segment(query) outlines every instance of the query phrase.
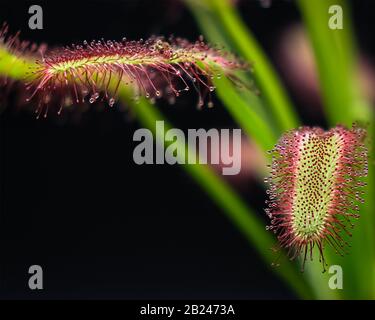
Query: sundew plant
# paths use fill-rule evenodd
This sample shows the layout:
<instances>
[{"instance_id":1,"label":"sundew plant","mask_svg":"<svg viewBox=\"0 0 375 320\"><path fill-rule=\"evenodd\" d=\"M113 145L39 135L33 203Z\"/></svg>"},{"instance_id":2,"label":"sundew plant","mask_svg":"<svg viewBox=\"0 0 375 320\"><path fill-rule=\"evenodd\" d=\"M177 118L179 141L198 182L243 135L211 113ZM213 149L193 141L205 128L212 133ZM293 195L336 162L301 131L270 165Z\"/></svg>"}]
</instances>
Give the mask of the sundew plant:
<instances>
[{"instance_id":1,"label":"sundew plant","mask_svg":"<svg viewBox=\"0 0 375 320\"><path fill-rule=\"evenodd\" d=\"M177 105L181 96L195 94L198 108L213 107L213 94L251 141L255 143L267 162L267 169L259 168L256 174L267 193L268 198L263 207L268 224L256 214L228 182L216 173L210 166L199 164L181 166L237 228L259 254L271 272L275 273L302 299L375 299L375 258L374 147L374 108L362 93L355 71L358 61L356 44L350 18L350 8L344 0L295 0L313 51L323 102L327 128L306 126L301 119L271 62L240 15L236 1L224 0L184 0L180 3L189 9L203 35L193 43L177 36L169 38L151 35L149 39L136 41L128 39L85 41L79 44L51 48L24 41L5 24L0 31L0 77L3 92L13 90L22 97L21 105L35 105L36 118L59 115L72 106L89 105L98 102L114 107L116 100L130 108L141 125L155 131L155 121L164 120L168 128L172 126L158 108L160 98ZM337 264L343 268L345 286L340 290L332 290L328 285L330 277L329 267ZM336 29L328 27L329 11L332 5L343 7L344 28ZM192 152L187 145L181 145L187 153Z\"/></svg>"}]
</instances>

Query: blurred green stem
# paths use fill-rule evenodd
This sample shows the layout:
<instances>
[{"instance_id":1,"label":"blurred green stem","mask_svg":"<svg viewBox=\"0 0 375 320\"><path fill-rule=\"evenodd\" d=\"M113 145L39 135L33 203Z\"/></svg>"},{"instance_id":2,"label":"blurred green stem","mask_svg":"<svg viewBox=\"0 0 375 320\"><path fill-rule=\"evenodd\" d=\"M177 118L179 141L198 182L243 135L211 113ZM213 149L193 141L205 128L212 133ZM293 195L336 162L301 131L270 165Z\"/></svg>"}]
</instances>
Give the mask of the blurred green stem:
<instances>
[{"instance_id":1,"label":"blurred green stem","mask_svg":"<svg viewBox=\"0 0 375 320\"><path fill-rule=\"evenodd\" d=\"M298 127L299 123L298 117L291 103L287 94L283 88L280 80L277 74L255 38L240 17L233 5L227 0L205 0L205 4L209 7L221 23L223 30L227 33L235 47L246 60L254 64L254 76L258 85L260 86L261 93L267 101L276 122L277 122L281 132Z\"/></svg>"},{"instance_id":2,"label":"blurred green stem","mask_svg":"<svg viewBox=\"0 0 375 320\"><path fill-rule=\"evenodd\" d=\"M318 0L314 1L304 0L299 0L298 4L311 40L312 46L315 56L326 113L330 122L334 125L340 123L349 126L352 124L353 119L367 121L371 112L361 96L358 86L358 82L356 69L357 65L356 52L352 37L349 9L345 3L341 0ZM328 22L331 16L328 10L331 5L340 5L343 7L344 21L344 29L330 29Z\"/></svg>"},{"instance_id":3,"label":"blurred green stem","mask_svg":"<svg viewBox=\"0 0 375 320\"><path fill-rule=\"evenodd\" d=\"M236 121L251 139L255 141L258 146L265 152L273 148L276 141L277 141L279 132L275 130L275 126L270 117L266 112L262 101L253 91L242 88L236 88L236 86L226 79L214 79L214 84L217 89L217 93L226 108L235 121ZM195 1L185 0L205 34L212 43L219 43L229 48L230 47L227 41L220 31L218 26L209 12L203 8L195 5ZM237 75L247 84L252 80L246 75Z\"/></svg>"}]
</instances>

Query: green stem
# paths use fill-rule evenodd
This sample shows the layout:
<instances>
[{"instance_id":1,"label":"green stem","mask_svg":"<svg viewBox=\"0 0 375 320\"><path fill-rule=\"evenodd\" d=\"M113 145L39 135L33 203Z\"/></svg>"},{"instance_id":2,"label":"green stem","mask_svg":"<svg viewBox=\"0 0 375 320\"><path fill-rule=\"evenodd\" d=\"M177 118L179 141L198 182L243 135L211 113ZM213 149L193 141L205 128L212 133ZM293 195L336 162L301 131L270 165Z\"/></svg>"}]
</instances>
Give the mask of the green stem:
<instances>
[{"instance_id":1,"label":"green stem","mask_svg":"<svg viewBox=\"0 0 375 320\"><path fill-rule=\"evenodd\" d=\"M218 95L226 108L235 121L237 122L250 138L255 141L258 146L265 152L273 148L277 140L279 132L275 130L275 126L270 116L266 112L262 101L253 91L235 87L231 82L224 78L219 80L214 80ZM214 43L220 43L229 48L229 45L212 16L204 7L198 7L189 0L185 0L195 17L201 28L210 41ZM242 81L247 83L251 81L247 75L239 75Z\"/></svg>"},{"instance_id":2,"label":"green stem","mask_svg":"<svg viewBox=\"0 0 375 320\"><path fill-rule=\"evenodd\" d=\"M30 70L34 68L37 65L32 61L23 59L12 54L4 48L0 47L0 75L6 76L16 80L21 80L25 78Z\"/></svg>"},{"instance_id":3,"label":"green stem","mask_svg":"<svg viewBox=\"0 0 375 320\"><path fill-rule=\"evenodd\" d=\"M248 136L252 138L261 148L264 153L273 148L276 140L276 137L269 125L254 111L247 104L237 93L231 85L228 79L223 78L219 80L215 80L215 85L218 90L218 95L226 106L228 111L240 126L244 129Z\"/></svg>"},{"instance_id":4,"label":"green stem","mask_svg":"<svg viewBox=\"0 0 375 320\"><path fill-rule=\"evenodd\" d=\"M342 30L331 30L328 25L329 17L328 9L332 1L320 0L313 1L305 0L300 0L298 3L311 40L312 45L315 55L316 61L326 113L329 119L332 124L341 123L347 125L351 125L350 120L350 110L353 99L353 90L352 83L349 79L353 74L353 70L349 70L348 62L352 53L348 53L348 49L339 45Z\"/></svg>"},{"instance_id":5,"label":"green stem","mask_svg":"<svg viewBox=\"0 0 375 320\"><path fill-rule=\"evenodd\" d=\"M240 17L233 5L227 0L205 0L205 2L216 15L224 29L230 37L234 45L241 55L251 63L254 63L254 76L259 87L260 85L261 93L267 101L281 132L298 127L299 121L287 94L283 88L280 80L266 56L255 38Z\"/></svg>"}]
</instances>

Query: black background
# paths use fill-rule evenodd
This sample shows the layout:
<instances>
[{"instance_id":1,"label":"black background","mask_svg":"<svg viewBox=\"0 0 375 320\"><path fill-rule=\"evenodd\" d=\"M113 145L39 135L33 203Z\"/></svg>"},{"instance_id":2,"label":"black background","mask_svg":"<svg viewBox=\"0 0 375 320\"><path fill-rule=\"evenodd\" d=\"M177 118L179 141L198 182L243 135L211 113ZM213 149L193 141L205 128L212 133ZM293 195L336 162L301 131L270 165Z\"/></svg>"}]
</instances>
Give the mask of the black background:
<instances>
[{"instance_id":1,"label":"black background","mask_svg":"<svg viewBox=\"0 0 375 320\"><path fill-rule=\"evenodd\" d=\"M135 165L131 156L136 143L132 141L133 132L140 126L130 113L119 111L119 105L112 109L95 106L84 113L75 112L64 122L51 117L46 120L36 120L33 114L16 108L14 93L6 110L0 116L1 205L0 220L0 298L61 298L200 299L295 298L294 294L275 276L222 213L207 197L201 189L177 166ZM55 46L102 38L119 39L125 36L129 39L146 38L154 34L167 35L174 34L195 41L200 33L188 11L176 0L142 1L37 1L29 2L2 0L0 7L0 22L7 21L13 31L22 30L22 38ZM300 19L292 1L274 1L271 8L262 8L257 1L242 0L240 6L245 19L269 54L275 60L273 45L283 28ZM196 110L194 94L187 94L172 107L161 101L158 106L178 128L236 127L230 117L219 103L212 109ZM373 1L353 1L356 28L362 50L371 58L375 41L371 34L375 13ZM236 187L247 202L256 207L259 215L263 218L262 207L266 192L251 180ZM35 263L44 268L44 290L34 292L28 289L28 267ZM44 11L44 30L33 31L28 28L28 9L31 4L41 4ZM312 118L302 112L306 124L324 124L319 116Z\"/></svg>"}]
</instances>

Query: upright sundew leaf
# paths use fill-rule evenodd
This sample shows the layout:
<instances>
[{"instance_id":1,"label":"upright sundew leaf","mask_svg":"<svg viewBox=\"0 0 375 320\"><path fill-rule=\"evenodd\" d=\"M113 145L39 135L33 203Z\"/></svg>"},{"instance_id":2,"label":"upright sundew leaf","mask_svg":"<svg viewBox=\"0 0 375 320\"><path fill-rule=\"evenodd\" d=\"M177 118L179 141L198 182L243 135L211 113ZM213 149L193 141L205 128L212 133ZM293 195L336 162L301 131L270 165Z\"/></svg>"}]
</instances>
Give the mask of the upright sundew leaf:
<instances>
[{"instance_id":1,"label":"upright sundew leaf","mask_svg":"<svg viewBox=\"0 0 375 320\"><path fill-rule=\"evenodd\" d=\"M266 212L271 219L271 224L268 228L276 233L281 247L287 248L291 260L302 254L304 264L309 254L312 260L312 253L314 246L318 248L323 267L325 271L324 246L327 244L333 247L336 252L342 255L345 251L346 242L342 234L344 232L351 235L348 229L353 227L352 219L359 217L357 202L362 202L360 189L366 184L360 178L367 175L367 152L364 142L366 134L365 130L355 126L349 130L339 126L328 131L317 128L304 127L287 133L282 137L273 151L273 159L270 178L267 179L270 186L268 192L270 198Z\"/></svg>"},{"instance_id":2,"label":"upright sundew leaf","mask_svg":"<svg viewBox=\"0 0 375 320\"><path fill-rule=\"evenodd\" d=\"M34 71L34 80L30 82L30 88L32 92L29 99L37 95L41 104L41 108L53 98L58 97L77 103L84 102L87 96L90 103L95 102L103 92L101 99L108 100L110 107L114 104L119 85L130 85L135 92L136 96L143 95L150 98L166 97L171 103L184 91L195 89L199 96L198 107L202 107L207 96L215 89L212 83L213 77L220 77L221 73L236 81L233 71L245 68L245 65L221 50L210 47L201 40L191 43L183 39L175 39L167 41L161 37L153 37L146 41L128 41L124 39L120 41L94 41L57 50L47 55L38 63L38 67ZM107 90L111 86L113 90Z\"/></svg>"}]
</instances>

